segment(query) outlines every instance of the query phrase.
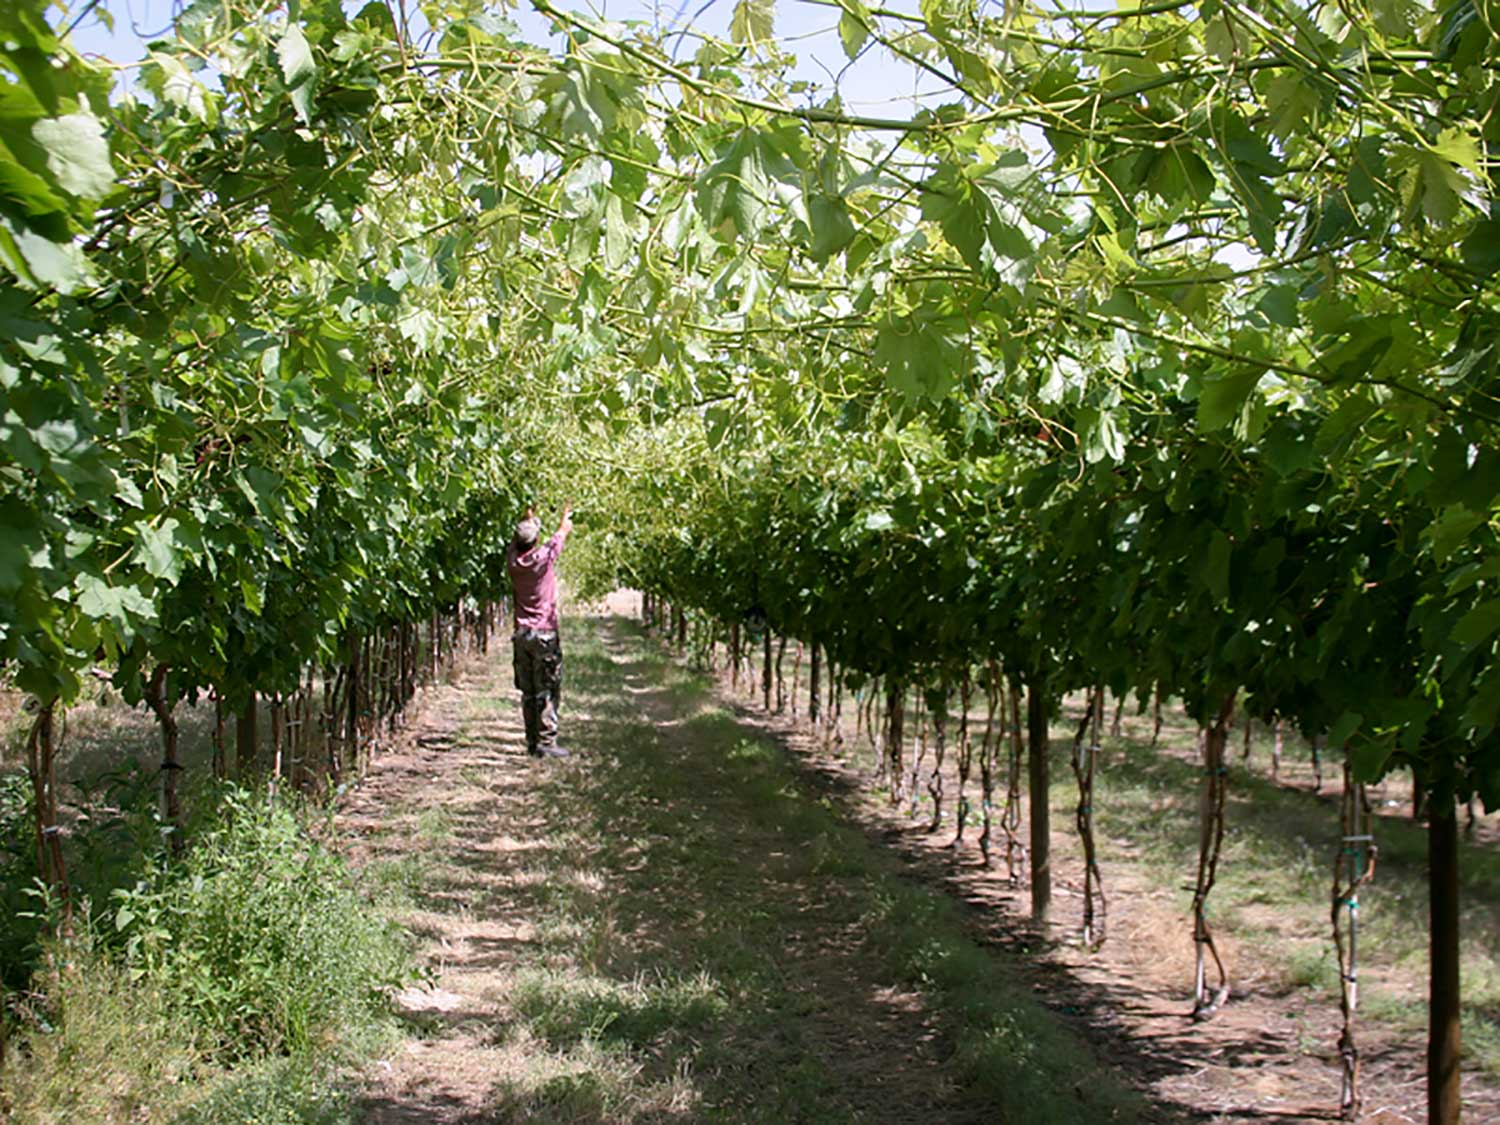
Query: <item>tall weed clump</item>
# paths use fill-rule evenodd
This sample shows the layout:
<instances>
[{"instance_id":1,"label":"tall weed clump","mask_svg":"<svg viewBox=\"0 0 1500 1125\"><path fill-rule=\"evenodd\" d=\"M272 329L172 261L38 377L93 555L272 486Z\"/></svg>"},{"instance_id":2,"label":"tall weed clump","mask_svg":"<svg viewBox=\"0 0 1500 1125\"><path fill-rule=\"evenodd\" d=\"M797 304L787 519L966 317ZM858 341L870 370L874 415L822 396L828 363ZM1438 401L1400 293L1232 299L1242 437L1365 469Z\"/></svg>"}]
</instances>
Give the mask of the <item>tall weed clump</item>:
<instances>
[{"instance_id":1,"label":"tall weed clump","mask_svg":"<svg viewBox=\"0 0 1500 1125\"><path fill-rule=\"evenodd\" d=\"M159 989L192 1024L207 1051L226 1059L275 1053L324 1052L339 1045L365 1046L386 1022L390 994L411 979L413 970L405 938L360 894L344 862L307 834L292 811L242 790L226 790L218 819L197 834L183 860L163 862L131 890L117 890L102 922L115 933L131 976Z\"/></svg>"},{"instance_id":2,"label":"tall weed clump","mask_svg":"<svg viewBox=\"0 0 1500 1125\"><path fill-rule=\"evenodd\" d=\"M24 904L26 917L0 921L0 949L14 978L0 996L0 1120L22 1125L167 1121L206 1125L347 1121L346 1106L331 1079L334 1071L380 1043L391 1024L388 995L414 975L406 939L362 894L344 863L309 834L293 809L231 787L202 802L183 857L168 856L147 803L124 803L92 827L116 848L107 863L79 863L72 939L44 938L48 904L36 895L25 800L7 803L0 783L0 898Z\"/></svg>"}]
</instances>

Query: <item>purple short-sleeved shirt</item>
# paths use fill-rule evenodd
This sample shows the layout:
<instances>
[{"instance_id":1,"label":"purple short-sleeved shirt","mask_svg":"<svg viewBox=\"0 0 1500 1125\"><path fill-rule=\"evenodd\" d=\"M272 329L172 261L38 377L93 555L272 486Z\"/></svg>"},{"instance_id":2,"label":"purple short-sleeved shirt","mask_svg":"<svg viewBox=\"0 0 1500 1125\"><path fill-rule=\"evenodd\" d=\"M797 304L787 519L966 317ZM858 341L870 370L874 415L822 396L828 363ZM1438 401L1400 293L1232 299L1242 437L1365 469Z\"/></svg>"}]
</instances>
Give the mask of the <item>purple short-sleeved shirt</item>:
<instances>
[{"instance_id":1,"label":"purple short-sleeved shirt","mask_svg":"<svg viewBox=\"0 0 1500 1125\"><path fill-rule=\"evenodd\" d=\"M519 554L513 543L507 551L507 562L514 595L514 628L523 629L556 632L559 626L556 563L562 551L565 535L561 531L546 542Z\"/></svg>"}]
</instances>

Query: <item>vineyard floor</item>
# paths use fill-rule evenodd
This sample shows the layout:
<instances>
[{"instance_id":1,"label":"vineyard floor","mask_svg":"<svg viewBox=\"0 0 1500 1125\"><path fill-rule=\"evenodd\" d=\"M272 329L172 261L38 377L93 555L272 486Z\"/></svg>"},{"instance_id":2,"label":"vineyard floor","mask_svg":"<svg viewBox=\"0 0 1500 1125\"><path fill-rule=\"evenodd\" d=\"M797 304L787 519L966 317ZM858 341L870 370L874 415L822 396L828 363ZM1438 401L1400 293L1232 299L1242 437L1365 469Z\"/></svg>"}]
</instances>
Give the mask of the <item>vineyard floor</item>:
<instances>
[{"instance_id":1,"label":"vineyard floor","mask_svg":"<svg viewBox=\"0 0 1500 1125\"><path fill-rule=\"evenodd\" d=\"M1211 1021L1191 1021L1193 954L1190 904L1197 847L1197 766L1194 728L1170 707L1158 745L1152 746L1152 716L1125 713L1120 735L1105 737L1095 800L1099 859L1108 900L1108 939L1099 951L1081 947L1083 860L1073 825L1078 796L1067 758L1084 706L1070 699L1053 727L1052 829L1054 904L1045 932L1031 924L1024 868L1017 887L1008 880L1000 829L992 868L981 863L973 811L962 846L952 847L958 778L950 756L945 772L946 809L938 832L928 832L933 804L924 786L917 802L892 806L888 787L876 780L873 748L845 722L842 748L774 716L765 720L805 763L850 795L850 807L921 877L969 905L969 920L993 946L1028 957L1032 987L1106 1056L1133 1075L1156 1105L1180 1118L1205 1121L1336 1120L1339 1095L1337 963L1329 928L1330 871L1338 839L1339 779L1336 759L1316 781L1306 744L1289 737L1277 777L1270 777L1271 733L1256 728L1248 758L1235 736L1226 839L1209 917L1231 978L1231 1000ZM1363 1064L1363 1122L1425 1121L1426 937L1425 829L1410 820L1410 785L1397 774L1370 791L1380 855L1375 880L1361 893L1361 1003L1357 1032ZM1466 1121L1500 1121L1500 817L1494 813L1474 820L1461 848ZM761 715L757 700L746 696L745 718ZM788 690L806 699L807 683L788 680ZM979 782L971 778L966 792L977 810Z\"/></svg>"},{"instance_id":2,"label":"vineyard floor","mask_svg":"<svg viewBox=\"0 0 1500 1125\"><path fill-rule=\"evenodd\" d=\"M357 1120L379 1123L738 1121L1033 1122L1109 1120L1100 1104L1080 1104L1076 1087L1140 1121L1310 1121L1337 1117L1337 975L1328 932L1328 876L1338 829L1335 765L1315 780L1306 745L1289 738L1277 778L1270 777L1270 733L1257 729L1247 760L1234 738L1225 854L1210 913L1235 989L1227 1008L1206 1024L1189 1021L1193 949L1188 909L1196 833L1194 730L1169 706L1159 746L1151 746L1151 717L1126 711L1120 736L1106 737L1095 801L1110 937L1097 953L1078 947L1082 867L1072 823L1076 794L1065 762L1080 708L1071 700L1053 728L1054 916L1045 933L1030 925L1026 890L1007 881L1001 843L994 868L981 866L972 821L960 848L950 848L958 779L948 763L944 824L929 834L930 798L894 809L873 773L871 747L845 722L843 747L832 750L789 715L762 711L758 674L732 685L684 667L635 623L636 604L613 600L609 612L570 620L564 734L576 757L539 766L521 756L519 718L504 645L424 693L411 726L377 758L368 782L345 796L337 827L372 891L416 934L431 979L400 997L411 1037L356 1080ZM1360 1037L1367 1123L1424 1120L1425 842L1400 776L1372 789L1381 861L1362 897ZM1466 1121L1500 1123L1500 815L1480 816L1462 845ZM121 776L160 753L151 718L104 693L69 712L66 777ZM207 771L213 708L182 706L183 758L195 776ZM807 663L785 658L789 687L805 714ZM1048 1040L1038 1053L996 1031L1006 1025ZM0 693L0 724L16 727L15 696ZM1141 1100L1114 1096L1117 1075Z\"/></svg>"},{"instance_id":3,"label":"vineyard floor","mask_svg":"<svg viewBox=\"0 0 1500 1125\"><path fill-rule=\"evenodd\" d=\"M1144 1105L1088 1046L1035 1001L1012 953L977 948L965 920L942 891L912 884L899 860L842 817L839 795L821 775L798 764L780 738L726 708L705 677L680 667L620 615L570 621L562 733L575 756L563 763L535 763L520 753L519 715L503 654L471 665L454 685L434 692L401 749L384 755L341 814L340 829L369 876L405 892L401 919L417 936L432 979L400 997L415 1034L400 1052L369 1070L363 1118L372 1124L534 1121L944 1122L1170 1120L1177 1115Z\"/></svg>"}]
</instances>

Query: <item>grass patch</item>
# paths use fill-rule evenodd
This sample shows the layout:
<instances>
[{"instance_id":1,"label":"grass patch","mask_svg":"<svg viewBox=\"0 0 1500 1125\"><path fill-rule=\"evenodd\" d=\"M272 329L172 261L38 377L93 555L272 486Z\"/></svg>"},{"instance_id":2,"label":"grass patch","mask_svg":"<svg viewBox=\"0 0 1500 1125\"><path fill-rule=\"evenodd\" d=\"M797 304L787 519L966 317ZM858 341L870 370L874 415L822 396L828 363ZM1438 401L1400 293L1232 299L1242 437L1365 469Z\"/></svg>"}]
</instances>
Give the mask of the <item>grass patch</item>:
<instances>
[{"instance_id":1,"label":"grass patch","mask_svg":"<svg viewBox=\"0 0 1500 1125\"><path fill-rule=\"evenodd\" d=\"M416 816L415 835L421 842L434 845L443 843L452 838L453 832L452 816L448 809L439 806L425 808Z\"/></svg>"},{"instance_id":2,"label":"grass patch","mask_svg":"<svg viewBox=\"0 0 1500 1125\"><path fill-rule=\"evenodd\" d=\"M171 1119L173 1125L347 1125L356 1119L351 1099L337 1084L336 1077L328 1068L303 1058L274 1057L258 1061L218 1077L185 1109Z\"/></svg>"},{"instance_id":3,"label":"grass patch","mask_svg":"<svg viewBox=\"0 0 1500 1125\"><path fill-rule=\"evenodd\" d=\"M953 901L924 887L898 886L876 892L867 920L871 947L878 949L891 972L929 994L951 1021L956 1061L968 1082L996 1103L1002 1120L1077 1122L1138 1120L1143 1110L1138 1097L1100 1071L1089 1047L1065 1029L1017 983L1015 974L972 941ZM1079 1074L1090 1074L1088 1083L1078 1081Z\"/></svg>"},{"instance_id":4,"label":"grass patch","mask_svg":"<svg viewBox=\"0 0 1500 1125\"><path fill-rule=\"evenodd\" d=\"M56 1122L129 1122L181 1103L181 1083L193 1077L204 1059L173 1016L173 1005L157 986L131 980L124 967L82 942L58 956L62 967L43 996L34 996L28 1006L10 1012L22 1031L8 1047L0 1081L0 1118L18 1125L51 1125Z\"/></svg>"},{"instance_id":5,"label":"grass patch","mask_svg":"<svg viewBox=\"0 0 1500 1125\"><path fill-rule=\"evenodd\" d=\"M393 913L411 908L419 892L430 885L436 865L430 854L424 851L371 860L361 868L359 878L362 889L387 912Z\"/></svg>"},{"instance_id":6,"label":"grass patch","mask_svg":"<svg viewBox=\"0 0 1500 1125\"><path fill-rule=\"evenodd\" d=\"M726 1012L728 1002L716 982L706 973L652 980L643 974L627 982L556 971L530 971L519 976L510 1000L531 1031L553 1046L568 1046L582 1042L620 1043L639 1048L649 1047L668 1035L699 1033Z\"/></svg>"},{"instance_id":7,"label":"grass patch","mask_svg":"<svg viewBox=\"0 0 1500 1125\"><path fill-rule=\"evenodd\" d=\"M134 1125L141 1122L169 1122L173 1125L344 1125L353 1121L349 1100L339 1089L333 1067L305 1056L267 1056L228 1069L202 1048L171 997L149 981L135 980L109 956L83 942L70 946L63 966L46 995L45 1007L23 1013L30 1028L0 1070L0 1118L15 1125L56 1125L62 1121L100 1125Z\"/></svg>"},{"instance_id":8,"label":"grass patch","mask_svg":"<svg viewBox=\"0 0 1500 1125\"><path fill-rule=\"evenodd\" d=\"M700 1098L686 1068L659 1078L645 1076L642 1065L627 1050L587 1041L562 1052L546 1053L539 1044L531 1045L538 1051L524 1076L501 1079L490 1096L485 1119L499 1121L524 1121L538 1125L594 1125L600 1123L699 1119Z\"/></svg>"}]
</instances>

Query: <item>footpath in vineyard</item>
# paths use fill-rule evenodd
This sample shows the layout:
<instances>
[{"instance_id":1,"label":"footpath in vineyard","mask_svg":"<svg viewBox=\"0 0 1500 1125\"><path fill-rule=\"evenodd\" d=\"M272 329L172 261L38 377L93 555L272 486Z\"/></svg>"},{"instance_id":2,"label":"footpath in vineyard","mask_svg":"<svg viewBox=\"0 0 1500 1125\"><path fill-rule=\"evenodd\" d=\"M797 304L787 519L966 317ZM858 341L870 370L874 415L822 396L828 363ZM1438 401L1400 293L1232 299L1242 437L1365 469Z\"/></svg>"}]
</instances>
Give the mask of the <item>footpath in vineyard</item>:
<instances>
[{"instance_id":1,"label":"footpath in vineyard","mask_svg":"<svg viewBox=\"0 0 1500 1125\"><path fill-rule=\"evenodd\" d=\"M1167 1119L1137 1103L1082 1043L1013 983L1012 966L974 946L945 896L900 878L899 863L834 814L827 792L798 773L779 744L717 703L706 680L664 657L619 615L571 622L563 738L576 754L568 763L537 765L526 759L505 659L492 657L436 696L403 750L384 757L340 821L369 871L409 889L403 920L418 936L433 979L400 998L419 1034L369 1073L364 1118L374 1125L414 1122L719 1120L931 1122Z\"/></svg>"}]
</instances>

